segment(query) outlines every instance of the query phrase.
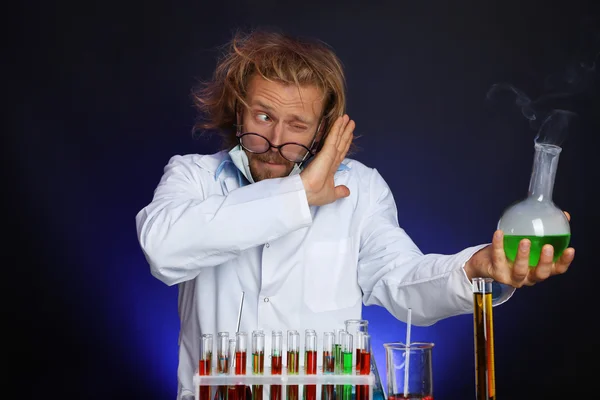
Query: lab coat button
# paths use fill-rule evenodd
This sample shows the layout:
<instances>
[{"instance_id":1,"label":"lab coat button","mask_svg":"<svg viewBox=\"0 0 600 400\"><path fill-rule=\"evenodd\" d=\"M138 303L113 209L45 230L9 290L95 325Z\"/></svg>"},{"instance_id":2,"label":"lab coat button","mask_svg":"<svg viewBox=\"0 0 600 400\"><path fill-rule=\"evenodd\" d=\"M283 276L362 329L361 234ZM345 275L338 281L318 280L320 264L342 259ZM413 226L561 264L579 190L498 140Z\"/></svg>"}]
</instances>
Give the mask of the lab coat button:
<instances>
[{"instance_id":1,"label":"lab coat button","mask_svg":"<svg viewBox=\"0 0 600 400\"><path fill-rule=\"evenodd\" d=\"M270 301L268 297L265 297L263 301L266 303L268 303Z\"/></svg>"},{"instance_id":2,"label":"lab coat button","mask_svg":"<svg viewBox=\"0 0 600 400\"><path fill-rule=\"evenodd\" d=\"M268 248L270 247L270 244L268 242L264 245Z\"/></svg>"}]
</instances>

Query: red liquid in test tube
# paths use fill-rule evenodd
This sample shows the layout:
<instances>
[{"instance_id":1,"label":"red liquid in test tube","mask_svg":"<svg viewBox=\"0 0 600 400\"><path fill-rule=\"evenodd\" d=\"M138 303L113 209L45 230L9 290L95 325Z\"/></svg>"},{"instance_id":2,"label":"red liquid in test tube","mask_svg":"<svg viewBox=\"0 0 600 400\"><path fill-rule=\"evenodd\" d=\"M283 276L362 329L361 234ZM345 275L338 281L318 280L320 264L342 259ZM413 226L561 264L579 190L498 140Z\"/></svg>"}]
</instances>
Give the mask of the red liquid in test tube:
<instances>
[{"instance_id":1,"label":"red liquid in test tube","mask_svg":"<svg viewBox=\"0 0 600 400\"><path fill-rule=\"evenodd\" d=\"M265 339L263 331L255 331L252 338L253 374L258 375L264 375L264 345ZM252 400L263 400L263 385L252 385Z\"/></svg>"},{"instance_id":2,"label":"red liquid in test tube","mask_svg":"<svg viewBox=\"0 0 600 400\"><path fill-rule=\"evenodd\" d=\"M366 334L362 334L358 336L362 342L361 347L362 347L359 354L359 360L357 360L357 366L360 365L360 369L357 369L357 375L369 375L371 371L370 372L371 360L371 352L370 335ZM356 400L369 400L369 385L357 385L356 392Z\"/></svg>"},{"instance_id":3,"label":"red liquid in test tube","mask_svg":"<svg viewBox=\"0 0 600 400\"><path fill-rule=\"evenodd\" d=\"M306 330L305 337L305 375L317 375L317 339L315 330ZM316 400L316 385L304 385L304 400Z\"/></svg>"},{"instance_id":4,"label":"red liquid in test tube","mask_svg":"<svg viewBox=\"0 0 600 400\"><path fill-rule=\"evenodd\" d=\"M211 375L212 371L212 355L213 339L212 334L203 334L201 338L200 348L199 367L199 376L206 376ZM210 395L211 387L207 385L199 385L199 400L210 400Z\"/></svg>"},{"instance_id":5,"label":"red liquid in test tube","mask_svg":"<svg viewBox=\"0 0 600 400\"><path fill-rule=\"evenodd\" d=\"M271 356L271 375L282 375L282 331L272 331ZM282 389L281 385L272 385L270 393L270 400L282 400Z\"/></svg>"},{"instance_id":6,"label":"red liquid in test tube","mask_svg":"<svg viewBox=\"0 0 600 400\"><path fill-rule=\"evenodd\" d=\"M323 349L322 358L323 370L323 374L333 374L335 371L335 363L334 346L335 336L334 332L324 332L323 339ZM334 385L322 385L321 392L321 400L334 400Z\"/></svg>"},{"instance_id":7,"label":"red liquid in test tube","mask_svg":"<svg viewBox=\"0 0 600 400\"><path fill-rule=\"evenodd\" d=\"M235 375L246 375L247 355L247 332L237 332L236 335L235 362ZM251 400L247 398L246 387L245 385L237 385L235 388L236 396L236 400Z\"/></svg>"}]
</instances>

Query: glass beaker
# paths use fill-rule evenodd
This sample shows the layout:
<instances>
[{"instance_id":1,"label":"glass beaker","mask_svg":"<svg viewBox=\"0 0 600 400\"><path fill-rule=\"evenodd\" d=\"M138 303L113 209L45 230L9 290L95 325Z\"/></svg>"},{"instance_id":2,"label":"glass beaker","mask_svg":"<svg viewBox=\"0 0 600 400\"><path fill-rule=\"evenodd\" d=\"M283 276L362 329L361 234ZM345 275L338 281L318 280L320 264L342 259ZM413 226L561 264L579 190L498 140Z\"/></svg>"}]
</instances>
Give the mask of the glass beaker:
<instances>
[{"instance_id":1,"label":"glass beaker","mask_svg":"<svg viewBox=\"0 0 600 400\"><path fill-rule=\"evenodd\" d=\"M529 264L530 268L534 268L538 264L542 248L546 244L551 244L554 248L554 260L555 262L569 245L571 234L569 222L564 212L555 205L552 198L554 184L561 147L553 144L535 143L534 161L529 185L528 196L524 199L510 206L505 210L498 223L498 229L503 230L505 253L508 259L514 262L520 241L525 238L531 241Z\"/></svg>"},{"instance_id":2,"label":"glass beaker","mask_svg":"<svg viewBox=\"0 0 600 400\"><path fill-rule=\"evenodd\" d=\"M418 342L411 343L408 347L405 343L384 343L386 355L387 397L388 400L433 400L432 350L434 345L433 343Z\"/></svg>"},{"instance_id":3,"label":"glass beaker","mask_svg":"<svg viewBox=\"0 0 600 400\"><path fill-rule=\"evenodd\" d=\"M384 400L385 398L383 389L375 358L371 348L371 353L370 357L371 371L374 375L375 381L373 388L373 400ZM368 320L358 319L350 319L345 321L346 332L352 335L356 338L361 334L358 333L368 334ZM356 362L359 358L358 356L353 359L353 367L356 367ZM357 343L356 339L354 343Z\"/></svg>"}]
</instances>

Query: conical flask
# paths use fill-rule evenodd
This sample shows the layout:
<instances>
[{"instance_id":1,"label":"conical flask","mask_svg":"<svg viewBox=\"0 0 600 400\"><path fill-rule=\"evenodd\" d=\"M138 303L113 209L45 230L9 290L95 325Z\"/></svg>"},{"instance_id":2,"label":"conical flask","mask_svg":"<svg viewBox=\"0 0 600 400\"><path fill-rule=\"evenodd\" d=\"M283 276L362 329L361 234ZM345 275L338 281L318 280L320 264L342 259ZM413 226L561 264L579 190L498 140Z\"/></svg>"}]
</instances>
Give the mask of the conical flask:
<instances>
[{"instance_id":1,"label":"conical flask","mask_svg":"<svg viewBox=\"0 0 600 400\"><path fill-rule=\"evenodd\" d=\"M511 261L515 260L519 244L522 239L529 239L531 243L529 262L530 268L534 268L538 264L542 248L546 243L554 246L554 262L558 259L569 245L571 234L569 222L564 212L555 205L552 198L554 184L559 158L562 148L556 145L536 142L534 148L535 152L528 193L526 198L510 206L505 210L498 223L498 228L504 232L504 247L507 258Z\"/></svg>"}]
</instances>

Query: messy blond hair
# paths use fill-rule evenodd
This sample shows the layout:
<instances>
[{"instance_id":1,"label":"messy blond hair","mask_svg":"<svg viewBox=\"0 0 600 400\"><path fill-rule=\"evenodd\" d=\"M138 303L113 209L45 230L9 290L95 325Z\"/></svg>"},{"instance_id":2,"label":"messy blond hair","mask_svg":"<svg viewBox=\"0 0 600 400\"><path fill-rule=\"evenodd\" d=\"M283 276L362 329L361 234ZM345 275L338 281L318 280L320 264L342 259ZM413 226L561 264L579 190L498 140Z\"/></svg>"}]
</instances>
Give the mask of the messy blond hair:
<instances>
[{"instance_id":1,"label":"messy blond hair","mask_svg":"<svg viewBox=\"0 0 600 400\"><path fill-rule=\"evenodd\" d=\"M248 33L237 32L227 45L223 54L219 60L212 79L202 83L192 91L192 101L201 115L194 127L194 131L216 131L222 134L225 148L231 149L238 143L235 134L236 115L235 106L242 104L247 105L245 100L250 78L257 74L267 80L299 86L313 85L320 89L324 95L323 121L325 133L338 116L343 115L346 107L345 76L341 62L329 46L320 41L295 38L276 31L255 30Z\"/></svg>"}]
</instances>

